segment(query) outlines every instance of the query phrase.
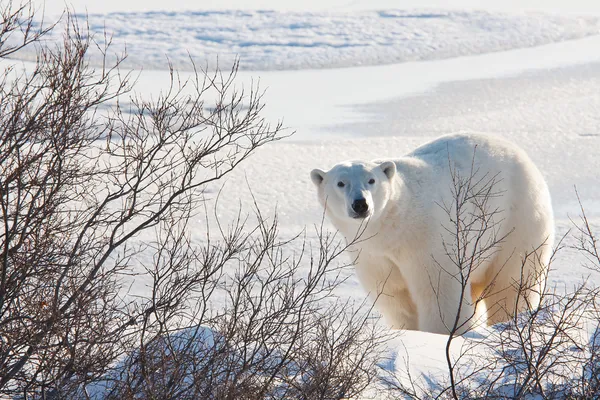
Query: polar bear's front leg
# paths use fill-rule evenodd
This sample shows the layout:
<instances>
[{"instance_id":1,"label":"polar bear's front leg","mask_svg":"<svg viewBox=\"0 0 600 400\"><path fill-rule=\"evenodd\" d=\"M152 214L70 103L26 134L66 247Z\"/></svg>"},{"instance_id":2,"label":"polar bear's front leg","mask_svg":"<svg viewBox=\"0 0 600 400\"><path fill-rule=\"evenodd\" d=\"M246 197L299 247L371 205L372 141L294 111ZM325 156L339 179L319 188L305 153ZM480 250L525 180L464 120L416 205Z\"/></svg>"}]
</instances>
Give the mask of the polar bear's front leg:
<instances>
[{"instance_id":1,"label":"polar bear's front leg","mask_svg":"<svg viewBox=\"0 0 600 400\"><path fill-rule=\"evenodd\" d=\"M460 275L452 275L446 270L440 270L440 266L436 265L418 266L408 269L415 272L405 274L406 280L416 307L418 318L418 330L442 334L447 334L451 331L460 335L476 326L476 319L472 302L470 281L462 285Z\"/></svg>"},{"instance_id":2,"label":"polar bear's front leg","mask_svg":"<svg viewBox=\"0 0 600 400\"><path fill-rule=\"evenodd\" d=\"M474 308L471 302L470 294L460 298L460 294L456 292L438 292L430 291L429 293L425 292L427 298L424 296L416 301L417 312L419 316L418 325L419 330L435 333L448 334L452 331L456 334L460 335L473 328L475 321ZM465 293L470 293L470 285L467 285ZM458 286L454 290L461 290ZM460 304L460 314L458 313L459 309Z\"/></svg>"},{"instance_id":3,"label":"polar bear's front leg","mask_svg":"<svg viewBox=\"0 0 600 400\"><path fill-rule=\"evenodd\" d=\"M386 257L370 255L363 251L360 255L355 266L358 278L366 291L375 303L375 307L383 316L387 324L396 329L418 330L418 319L414 302L413 302L405 281L397 266Z\"/></svg>"}]
</instances>

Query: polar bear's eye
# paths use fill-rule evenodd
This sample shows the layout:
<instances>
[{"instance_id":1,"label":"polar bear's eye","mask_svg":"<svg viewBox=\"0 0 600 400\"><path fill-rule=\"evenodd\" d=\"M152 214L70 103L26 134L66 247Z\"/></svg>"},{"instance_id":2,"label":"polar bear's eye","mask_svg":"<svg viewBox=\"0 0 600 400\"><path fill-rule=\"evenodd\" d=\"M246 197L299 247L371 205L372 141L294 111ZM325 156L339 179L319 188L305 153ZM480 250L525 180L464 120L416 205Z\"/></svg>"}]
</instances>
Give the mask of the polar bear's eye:
<instances>
[{"instance_id":1,"label":"polar bear's eye","mask_svg":"<svg viewBox=\"0 0 600 400\"><path fill-rule=\"evenodd\" d=\"M346 185L341 181L340 180L337 184L338 187L343 187Z\"/></svg>"},{"instance_id":2,"label":"polar bear's eye","mask_svg":"<svg viewBox=\"0 0 600 400\"><path fill-rule=\"evenodd\" d=\"M373 184L375 183L375 179L372 178L367 182L372 185Z\"/></svg>"}]
</instances>

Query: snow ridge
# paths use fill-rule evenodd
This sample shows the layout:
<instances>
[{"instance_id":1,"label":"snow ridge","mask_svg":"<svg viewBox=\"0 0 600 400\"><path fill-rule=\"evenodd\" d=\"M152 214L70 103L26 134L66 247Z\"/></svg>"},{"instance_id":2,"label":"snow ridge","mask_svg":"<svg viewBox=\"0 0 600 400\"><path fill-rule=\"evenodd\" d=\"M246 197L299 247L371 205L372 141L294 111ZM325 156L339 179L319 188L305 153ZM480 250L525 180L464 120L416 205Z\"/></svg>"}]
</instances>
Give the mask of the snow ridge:
<instances>
[{"instance_id":1,"label":"snow ridge","mask_svg":"<svg viewBox=\"0 0 600 400\"><path fill-rule=\"evenodd\" d=\"M112 36L116 49L126 45L129 65L149 69L164 69L167 59L180 68L185 68L191 55L199 63L214 62L217 58L227 66L237 55L241 60L241 68L247 70L271 70L343 67L400 63L408 61L440 59L535 46L593 35L600 33L600 18L593 16L562 16L538 13L515 14L480 11L416 10L390 10L375 11L317 12L265 11L246 11L242 10L170 12L164 11L140 12L118 12L88 15L89 29L97 40L102 41L104 29ZM61 33L56 29L48 39L57 40ZM80 15L82 21L87 17Z\"/></svg>"}]
</instances>

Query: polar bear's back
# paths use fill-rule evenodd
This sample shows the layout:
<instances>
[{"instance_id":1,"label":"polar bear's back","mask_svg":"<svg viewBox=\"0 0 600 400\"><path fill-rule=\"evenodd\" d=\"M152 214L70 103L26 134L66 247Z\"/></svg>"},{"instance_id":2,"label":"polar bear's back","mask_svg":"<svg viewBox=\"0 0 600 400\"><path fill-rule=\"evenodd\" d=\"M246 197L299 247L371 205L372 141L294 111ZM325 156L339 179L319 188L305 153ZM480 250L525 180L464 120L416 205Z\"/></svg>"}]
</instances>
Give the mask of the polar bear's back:
<instances>
[{"instance_id":1,"label":"polar bear's back","mask_svg":"<svg viewBox=\"0 0 600 400\"><path fill-rule=\"evenodd\" d=\"M549 203L549 192L543 176L524 150L511 142L495 136L480 134L454 134L443 136L419 147L407 155L408 159L418 160L431 174L431 179L443 181L442 176L448 177L451 168L456 171L465 179L471 174L481 177L486 174L490 176L497 176L497 188L502 190L509 198L514 197L522 199L524 195L547 200L546 208L551 207ZM403 161L399 160L400 170Z\"/></svg>"},{"instance_id":2,"label":"polar bear's back","mask_svg":"<svg viewBox=\"0 0 600 400\"><path fill-rule=\"evenodd\" d=\"M445 182L447 186L451 168L457 171L462 178L467 178L472 174L474 178L491 177L496 176L495 182L497 189L504 193L504 205L508 202L513 210L524 206L527 200L535 202L534 206L538 211L551 212L551 208L549 191L542 174L523 149L509 141L492 135L476 134L455 134L443 136L419 147L403 159L416 160L428 171L425 175L432 180L432 184ZM401 171L403 163L402 159L397 162Z\"/></svg>"},{"instance_id":3,"label":"polar bear's back","mask_svg":"<svg viewBox=\"0 0 600 400\"><path fill-rule=\"evenodd\" d=\"M422 160L432 167L439 167L443 168L447 167L450 161L459 169L465 166L470 168L472 161L483 160L487 160L495 164L505 164L505 166L512 164L519 164L524 162L533 166L532 162L523 150L514 144L501 138L490 135L478 134L454 134L443 136L419 147L406 156L416 158Z\"/></svg>"},{"instance_id":4,"label":"polar bear's back","mask_svg":"<svg viewBox=\"0 0 600 400\"><path fill-rule=\"evenodd\" d=\"M452 169L464 180L473 174L472 184L484 185L493 179L493 194L487 203L490 210L501 210L502 226L499 236L512 232L506 240L505 247L510 250L523 247L521 254L544 243L552 245L554 237L553 215L549 191L542 174L523 149L508 141L491 135L475 134L456 134L445 136L423 145L403 158L421 164L420 185L412 188L420 195L420 202L430 211L426 214L436 220L443 219L444 215L438 204L452 204ZM404 168L404 160L398 160L399 170L411 171L415 168ZM416 180L411 176L410 181Z\"/></svg>"}]
</instances>

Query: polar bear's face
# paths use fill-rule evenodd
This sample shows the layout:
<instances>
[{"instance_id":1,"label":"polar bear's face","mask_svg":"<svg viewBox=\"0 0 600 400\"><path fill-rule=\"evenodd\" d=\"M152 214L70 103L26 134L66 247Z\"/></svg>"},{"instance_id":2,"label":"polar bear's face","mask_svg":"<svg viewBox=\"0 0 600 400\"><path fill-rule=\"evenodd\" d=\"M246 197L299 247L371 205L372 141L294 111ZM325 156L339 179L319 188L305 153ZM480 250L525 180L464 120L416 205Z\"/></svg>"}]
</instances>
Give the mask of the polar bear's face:
<instances>
[{"instance_id":1,"label":"polar bear's face","mask_svg":"<svg viewBox=\"0 0 600 400\"><path fill-rule=\"evenodd\" d=\"M329 214L340 220L354 221L360 223L366 218L373 219L378 218L385 207L390 196L391 190L390 182L396 172L395 162L388 161L383 163L359 162L346 162L338 164L326 172L315 168L311 173L311 179L318 189L319 200Z\"/></svg>"}]
</instances>

